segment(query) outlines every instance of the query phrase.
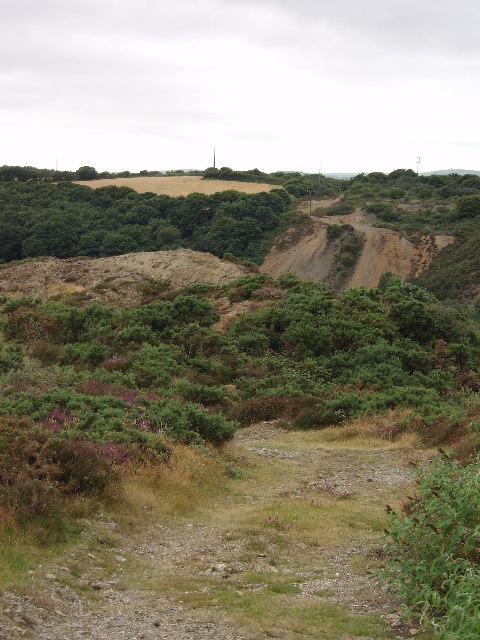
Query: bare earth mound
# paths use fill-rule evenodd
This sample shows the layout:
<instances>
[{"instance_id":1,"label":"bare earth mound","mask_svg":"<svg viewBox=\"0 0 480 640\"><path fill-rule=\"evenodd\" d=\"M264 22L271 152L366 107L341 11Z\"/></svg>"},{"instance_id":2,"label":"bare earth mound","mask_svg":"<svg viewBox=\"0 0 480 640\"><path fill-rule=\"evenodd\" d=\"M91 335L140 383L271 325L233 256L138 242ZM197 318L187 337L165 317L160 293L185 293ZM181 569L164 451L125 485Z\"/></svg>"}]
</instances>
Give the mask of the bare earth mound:
<instances>
[{"instance_id":1,"label":"bare earth mound","mask_svg":"<svg viewBox=\"0 0 480 640\"><path fill-rule=\"evenodd\" d=\"M273 190L274 185L257 183L217 180L204 180L198 176L161 176L159 177L144 177L105 179L86 181L79 181L75 183L95 188L110 186L122 186L129 187L141 193L150 192L161 195L167 195L172 197L185 196L194 193L199 193L210 195L221 191L232 190L250 194Z\"/></svg>"},{"instance_id":2,"label":"bare earth mound","mask_svg":"<svg viewBox=\"0 0 480 640\"><path fill-rule=\"evenodd\" d=\"M48 258L19 263L11 263L0 267L0 295L21 296L65 297L87 302L103 302L116 305L129 306L141 302L142 298L140 287L147 279L170 279L172 287L183 287L191 283L200 282L210 284L220 284L239 277L245 274L245 270L240 266L221 260L210 254L197 252L185 248L173 251L134 253L111 257L93 259L76 257L63 260L55 258Z\"/></svg>"}]
</instances>

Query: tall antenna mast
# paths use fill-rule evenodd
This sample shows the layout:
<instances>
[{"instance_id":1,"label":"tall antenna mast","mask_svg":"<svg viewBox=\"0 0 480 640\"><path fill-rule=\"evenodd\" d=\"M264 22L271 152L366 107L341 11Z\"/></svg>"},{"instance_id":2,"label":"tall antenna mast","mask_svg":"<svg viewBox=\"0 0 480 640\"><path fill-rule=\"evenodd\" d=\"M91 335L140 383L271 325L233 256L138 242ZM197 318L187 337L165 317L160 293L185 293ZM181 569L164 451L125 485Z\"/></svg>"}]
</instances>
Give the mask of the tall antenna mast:
<instances>
[{"instance_id":1,"label":"tall antenna mast","mask_svg":"<svg viewBox=\"0 0 480 640\"><path fill-rule=\"evenodd\" d=\"M421 161L421 157L418 156L417 159L417 177L419 173L419 168Z\"/></svg>"},{"instance_id":2,"label":"tall antenna mast","mask_svg":"<svg viewBox=\"0 0 480 640\"><path fill-rule=\"evenodd\" d=\"M216 150L214 146L213 162L213 168L216 168Z\"/></svg>"}]
</instances>

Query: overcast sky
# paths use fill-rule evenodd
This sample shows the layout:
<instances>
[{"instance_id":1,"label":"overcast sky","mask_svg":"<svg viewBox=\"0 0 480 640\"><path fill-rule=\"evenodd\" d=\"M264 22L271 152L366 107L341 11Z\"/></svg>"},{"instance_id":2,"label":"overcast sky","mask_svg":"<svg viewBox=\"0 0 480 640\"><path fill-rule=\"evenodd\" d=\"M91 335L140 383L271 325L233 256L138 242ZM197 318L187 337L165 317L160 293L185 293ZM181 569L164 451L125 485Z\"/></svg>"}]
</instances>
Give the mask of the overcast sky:
<instances>
[{"instance_id":1,"label":"overcast sky","mask_svg":"<svg viewBox=\"0 0 480 640\"><path fill-rule=\"evenodd\" d=\"M174 0L0 0L0 163L54 168L58 156L59 169L74 169L87 164L99 170L205 168L211 165L214 145L217 150L217 165L241 169L365 172L416 167L416 156L422 157L421 171L445 168L480 169L480 1L471 0Z\"/></svg>"}]
</instances>

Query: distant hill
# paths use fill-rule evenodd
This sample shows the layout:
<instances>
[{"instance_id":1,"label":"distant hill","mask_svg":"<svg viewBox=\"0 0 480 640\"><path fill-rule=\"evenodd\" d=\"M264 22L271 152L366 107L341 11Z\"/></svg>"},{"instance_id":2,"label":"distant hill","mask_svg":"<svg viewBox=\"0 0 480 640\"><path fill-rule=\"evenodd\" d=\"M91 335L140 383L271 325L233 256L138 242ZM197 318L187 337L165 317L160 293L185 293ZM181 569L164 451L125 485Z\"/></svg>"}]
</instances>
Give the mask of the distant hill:
<instances>
[{"instance_id":1,"label":"distant hill","mask_svg":"<svg viewBox=\"0 0 480 640\"><path fill-rule=\"evenodd\" d=\"M419 174L423 176L440 175L447 175L451 174L466 175L480 175L480 171L475 170L455 169L448 169L444 170L438 170L427 172L422 172ZM344 179L344 180L352 178L360 174L361 172L355 173L327 173L323 174L325 177L337 179Z\"/></svg>"},{"instance_id":2,"label":"distant hill","mask_svg":"<svg viewBox=\"0 0 480 640\"><path fill-rule=\"evenodd\" d=\"M360 174L360 172L356 172L358 173L327 173L323 174L324 176L328 178L339 179L349 179L356 176Z\"/></svg>"},{"instance_id":3,"label":"distant hill","mask_svg":"<svg viewBox=\"0 0 480 640\"><path fill-rule=\"evenodd\" d=\"M447 175L451 174L466 175L480 175L480 171L475 170L455 169L449 169L445 170L439 170L428 172L423 172L420 174L426 176L435 175Z\"/></svg>"}]
</instances>

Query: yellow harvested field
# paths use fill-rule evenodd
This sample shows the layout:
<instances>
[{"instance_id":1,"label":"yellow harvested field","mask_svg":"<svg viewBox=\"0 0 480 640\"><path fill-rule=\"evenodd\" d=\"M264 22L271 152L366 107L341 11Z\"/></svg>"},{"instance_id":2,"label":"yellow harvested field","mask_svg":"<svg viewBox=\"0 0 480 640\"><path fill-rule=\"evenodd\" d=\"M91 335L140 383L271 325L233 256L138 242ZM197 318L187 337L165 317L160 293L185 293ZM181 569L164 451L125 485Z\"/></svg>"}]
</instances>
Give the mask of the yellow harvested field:
<instances>
[{"instance_id":1,"label":"yellow harvested field","mask_svg":"<svg viewBox=\"0 0 480 640\"><path fill-rule=\"evenodd\" d=\"M270 191L275 185L245 182L204 179L198 176L161 176L159 177L141 177L105 179L86 181L77 181L77 183L94 188L98 188L111 185L129 187L141 193L150 192L174 197L179 196L185 196L195 192L210 195L220 191L233 190L249 194Z\"/></svg>"}]
</instances>

